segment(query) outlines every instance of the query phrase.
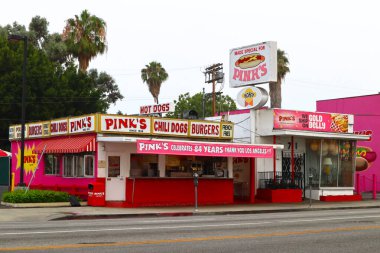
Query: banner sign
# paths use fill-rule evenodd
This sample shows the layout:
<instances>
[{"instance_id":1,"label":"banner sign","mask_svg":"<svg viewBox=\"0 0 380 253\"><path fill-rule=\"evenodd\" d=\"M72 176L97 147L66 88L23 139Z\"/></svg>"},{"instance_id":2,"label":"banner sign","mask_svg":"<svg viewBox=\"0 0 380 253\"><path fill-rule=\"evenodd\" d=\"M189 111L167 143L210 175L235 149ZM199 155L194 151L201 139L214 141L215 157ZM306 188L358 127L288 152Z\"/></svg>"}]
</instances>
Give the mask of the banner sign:
<instances>
[{"instance_id":1,"label":"banner sign","mask_svg":"<svg viewBox=\"0 0 380 253\"><path fill-rule=\"evenodd\" d=\"M66 134L68 133L68 119L64 119L60 120L52 120L50 124L50 133L52 136Z\"/></svg>"},{"instance_id":2,"label":"banner sign","mask_svg":"<svg viewBox=\"0 0 380 253\"><path fill-rule=\"evenodd\" d=\"M28 138L37 138L50 135L49 134L49 123L51 122L41 122L37 123L31 123L27 125L28 131Z\"/></svg>"},{"instance_id":3,"label":"banner sign","mask_svg":"<svg viewBox=\"0 0 380 253\"><path fill-rule=\"evenodd\" d=\"M93 132L104 133L127 134L136 134L160 136L173 136L190 138L193 137L197 138L224 139L233 139L233 123L229 122L221 122L181 119L161 118L146 116L109 115L94 114L92 115L86 115L79 117L65 118L41 122L37 122L26 124L25 133L25 138L42 138L52 136L59 136L75 134L82 134ZM21 125L14 125L9 127L9 140L21 139Z\"/></svg>"},{"instance_id":4,"label":"banner sign","mask_svg":"<svg viewBox=\"0 0 380 253\"><path fill-rule=\"evenodd\" d=\"M326 132L330 132L349 133L349 125L348 123L349 115L345 114L333 114L323 113L309 112L286 110L274 109L274 129L304 130L309 131Z\"/></svg>"},{"instance_id":5,"label":"banner sign","mask_svg":"<svg viewBox=\"0 0 380 253\"><path fill-rule=\"evenodd\" d=\"M273 158L273 146L255 145L247 145L228 143L213 143L191 142L158 141L154 140L137 140L137 153L146 154L155 154L178 155L210 156L227 157L241 157L264 158Z\"/></svg>"},{"instance_id":6,"label":"banner sign","mask_svg":"<svg viewBox=\"0 0 380 253\"><path fill-rule=\"evenodd\" d=\"M101 115L100 132L107 132L128 133L132 133L149 134L151 129L151 124L150 118L145 117L131 116L106 115Z\"/></svg>"},{"instance_id":7,"label":"banner sign","mask_svg":"<svg viewBox=\"0 0 380 253\"><path fill-rule=\"evenodd\" d=\"M77 117L73 118L69 118L69 133L77 133L94 132L95 130L95 115L89 115L87 116Z\"/></svg>"},{"instance_id":8,"label":"banner sign","mask_svg":"<svg viewBox=\"0 0 380 253\"><path fill-rule=\"evenodd\" d=\"M165 104L160 104L150 105L140 106L140 114L153 114L162 113L173 112L175 108L174 103L163 103Z\"/></svg>"},{"instance_id":9,"label":"banner sign","mask_svg":"<svg viewBox=\"0 0 380 253\"><path fill-rule=\"evenodd\" d=\"M261 84L271 82L277 82L277 42L264 42L261 43L243 47L230 50L230 87L233 88L249 85Z\"/></svg>"},{"instance_id":10,"label":"banner sign","mask_svg":"<svg viewBox=\"0 0 380 253\"><path fill-rule=\"evenodd\" d=\"M165 134L171 135L188 136L188 124L188 120L183 120L167 119L153 118L153 123L152 121L153 126L152 130L152 134L154 134L167 135Z\"/></svg>"}]
</instances>

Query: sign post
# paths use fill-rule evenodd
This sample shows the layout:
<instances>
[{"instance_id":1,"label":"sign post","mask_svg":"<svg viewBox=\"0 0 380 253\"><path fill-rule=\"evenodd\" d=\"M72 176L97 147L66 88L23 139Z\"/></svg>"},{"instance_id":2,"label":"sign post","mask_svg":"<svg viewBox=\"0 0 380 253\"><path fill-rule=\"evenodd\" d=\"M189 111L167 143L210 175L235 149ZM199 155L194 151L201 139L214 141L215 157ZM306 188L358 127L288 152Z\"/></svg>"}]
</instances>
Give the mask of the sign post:
<instances>
[{"instance_id":1,"label":"sign post","mask_svg":"<svg viewBox=\"0 0 380 253\"><path fill-rule=\"evenodd\" d=\"M309 208L311 208L312 202L312 180L313 176L311 173L309 176L309 195L310 193L309 198Z\"/></svg>"},{"instance_id":2,"label":"sign post","mask_svg":"<svg viewBox=\"0 0 380 253\"><path fill-rule=\"evenodd\" d=\"M197 190L198 186L199 176L197 173L194 173L194 181L195 197L195 207L194 211L197 212L198 210L198 188Z\"/></svg>"}]
</instances>

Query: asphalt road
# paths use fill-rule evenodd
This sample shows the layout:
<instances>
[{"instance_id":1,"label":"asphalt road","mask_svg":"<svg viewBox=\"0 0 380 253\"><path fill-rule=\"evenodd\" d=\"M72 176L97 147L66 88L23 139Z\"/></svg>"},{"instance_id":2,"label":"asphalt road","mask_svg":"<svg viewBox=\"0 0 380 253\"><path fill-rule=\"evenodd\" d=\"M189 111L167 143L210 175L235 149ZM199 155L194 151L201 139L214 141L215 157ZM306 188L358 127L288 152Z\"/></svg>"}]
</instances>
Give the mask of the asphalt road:
<instances>
[{"instance_id":1,"label":"asphalt road","mask_svg":"<svg viewBox=\"0 0 380 253\"><path fill-rule=\"evenodd\" d=\"M0 252L129 252L153 253L192 252L258 252L262 253L271 252L291 253L300 252L352 252L359 253L380 251L380 208L365 209L337 210L275 213L267 214L197 216L154 218L143 218L88 220L57 221L39 222L0 222Z\"/></svg>"}]
</instances>

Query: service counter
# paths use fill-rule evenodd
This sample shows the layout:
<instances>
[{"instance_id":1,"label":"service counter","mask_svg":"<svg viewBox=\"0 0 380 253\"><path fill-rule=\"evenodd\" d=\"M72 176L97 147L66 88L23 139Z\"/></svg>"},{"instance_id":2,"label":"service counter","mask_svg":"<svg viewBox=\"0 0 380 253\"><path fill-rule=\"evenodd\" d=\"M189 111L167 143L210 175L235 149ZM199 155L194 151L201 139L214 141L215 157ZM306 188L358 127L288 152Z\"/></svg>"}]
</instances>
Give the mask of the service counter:
<instances>
[{"instance_id":1,"label":"service counter","mask_svg":"<svg viewBox=\"0 0 380 253\"><path fill-rule=\"evenodd\" d=\"M185 178L177 177L138 177L136 178L127 178L126 183L126 204L133 207L146 206L190 206L195 204L195 194L194 179L189 177ZM228 204L233 204L234 197L233 182L233 178L206 178L200 177L198 187L198 204L201 205Z\"/></svg>"}]
</instances>

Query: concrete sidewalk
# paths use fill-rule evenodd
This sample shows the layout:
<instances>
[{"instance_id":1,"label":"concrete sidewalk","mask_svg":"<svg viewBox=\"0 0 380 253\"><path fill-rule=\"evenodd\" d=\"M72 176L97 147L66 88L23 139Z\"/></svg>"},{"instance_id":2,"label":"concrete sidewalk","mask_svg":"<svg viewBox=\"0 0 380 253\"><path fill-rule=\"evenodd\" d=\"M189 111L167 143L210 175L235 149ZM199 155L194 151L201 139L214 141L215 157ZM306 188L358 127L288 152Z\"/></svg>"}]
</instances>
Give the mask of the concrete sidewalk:
<instances>
[{"instance_id":1,"label":"concrete sidewalk","mask_svg":"<svg viewBox=\"0 0 380 253\"><path fill-rule=\"evenodd\" d=\"M266 213L273 212L292 212L299 211L328 210L370 208L380 208L380 200L366 200L350 202L327 202L313 201L310 207L309 200L300 203L282 204L252 204L230 205L206 206L200 206L196 212L193 207L158 207L136 208L119 208L83 206L79 207L48 207L18 208L4 207L0 208L0 222L15 222L38 221L61 220L84 219L126 218L141 217L149 217L182 216L221 214L219 215L231 214Z\"/></svg>"}]
</instances>

